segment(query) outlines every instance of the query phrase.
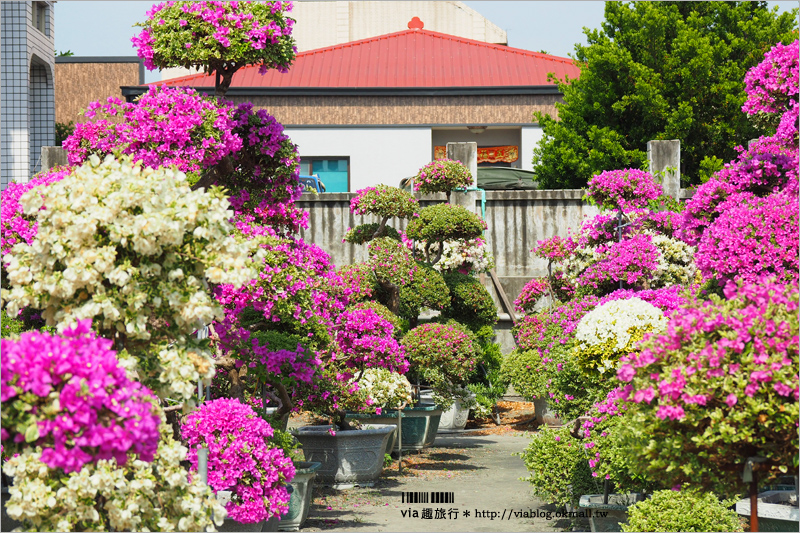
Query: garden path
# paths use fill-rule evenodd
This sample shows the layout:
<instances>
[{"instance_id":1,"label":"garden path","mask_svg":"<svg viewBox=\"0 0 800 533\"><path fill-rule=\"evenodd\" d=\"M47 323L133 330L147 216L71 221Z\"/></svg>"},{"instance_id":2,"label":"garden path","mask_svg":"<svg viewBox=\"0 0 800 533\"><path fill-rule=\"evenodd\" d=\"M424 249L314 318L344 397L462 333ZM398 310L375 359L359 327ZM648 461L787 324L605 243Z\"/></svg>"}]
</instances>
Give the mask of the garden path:
<instances>
[{"instance_id":1,"label":"garden path","mask_svg":"<svg viewBox=\"0 0 800 533\"><path fill-rule=\"evenodd\" d=\"M519 454L530 442L530 431L515 430L526 425L509 423L529 419L532 412L526 412L522 403L504 402L503 426L481 424L482 428L451 434L439 434L432 447L421 452L404 455L403 470L399 473L397 460L383 474L374 487L338 490L317 485L309 517L301 531L421 532L429 531L476 532L502 531L507 532L588 531L588 525L556 516L556 509L533 496L528 483L519 479L529 475ZM453 503L402 503L402 494L409 492L453 492Z\"/></svg>"}]
</instances>

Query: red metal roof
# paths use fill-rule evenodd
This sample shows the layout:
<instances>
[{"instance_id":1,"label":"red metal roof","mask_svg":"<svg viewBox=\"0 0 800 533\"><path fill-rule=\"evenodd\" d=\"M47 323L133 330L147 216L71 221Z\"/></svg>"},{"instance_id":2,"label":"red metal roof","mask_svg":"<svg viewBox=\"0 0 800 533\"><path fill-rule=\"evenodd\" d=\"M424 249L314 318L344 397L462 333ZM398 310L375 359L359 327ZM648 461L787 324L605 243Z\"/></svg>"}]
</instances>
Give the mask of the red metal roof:
<instances>
[{"instance_id":1,"label":"red metal roof","mask_svg":"<svg viewBox=\"0 0 800 533\"><path fill-rule=\"evenodd\" d=\"M570 59L454 36L422 29L411 29L403 31L299 53L287 74L271 70L261 77L256 66L244 67L235 73L231 87L310 88L382 88L503 87L554 85L546 79L549 72L553 72L561 80L566 75L573 79L579 76L579 70ZM214 87L214 77L204 73L157 82L169 86Z\"/></svg>"}]
</instances>

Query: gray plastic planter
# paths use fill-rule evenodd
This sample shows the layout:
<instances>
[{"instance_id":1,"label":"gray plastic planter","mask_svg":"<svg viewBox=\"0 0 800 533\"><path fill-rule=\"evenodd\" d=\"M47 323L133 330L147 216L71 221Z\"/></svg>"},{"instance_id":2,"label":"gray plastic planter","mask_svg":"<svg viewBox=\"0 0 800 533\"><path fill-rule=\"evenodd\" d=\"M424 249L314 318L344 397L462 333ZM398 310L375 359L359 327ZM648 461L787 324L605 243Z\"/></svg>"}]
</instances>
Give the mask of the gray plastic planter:
<instances>
[{"instance_id":1,"label":"gray plastic planter","mask_svg":"<svg viewBox=\"0 0 800 533\"><path fill-rule=\"evenodd\" d=\"M375 424L372 429L341 431L336 431L334 436L329 432L330 426L309 426L298 428L296 437L301 442L306 461L322 463L317 472L317 479L322 483L331 484L336 488L350 488L355 485L372 486L381 473L383 468L385 447L391 433L395 430L394 426Z\"/></svg>"},{"instance_id":2,"label":"gray plastic planter","mask_svg":"<svg viewBox=\"0 0 800 533\"><path fill-rule=\"evenodd\" d=\"M298 531L307 518L310 509L316 471L321 467L321 463L315 462L295 462L296 475L290 483L293 488L289 505L289 509L286 515L282 516L278 526L278 531Z\"/></svg>"},{"instance_id":3,"label":"gray plastic planter","mask_svg":"<svg viewBox=\"0 0 800 533\"><path fill-rule=\"evenodd\" d=\"M402 429L402 450L419 450L429 447L434 443L442 414L441 410L432 405L422 406L402 409ZM350 419L359 420L365 424L390 424L397 427L397 410L386 410L380 415L351 413L346 416ZM392 449L392 453L399 452L399 447L396 443Z\"/></svg>"}]
</instances>

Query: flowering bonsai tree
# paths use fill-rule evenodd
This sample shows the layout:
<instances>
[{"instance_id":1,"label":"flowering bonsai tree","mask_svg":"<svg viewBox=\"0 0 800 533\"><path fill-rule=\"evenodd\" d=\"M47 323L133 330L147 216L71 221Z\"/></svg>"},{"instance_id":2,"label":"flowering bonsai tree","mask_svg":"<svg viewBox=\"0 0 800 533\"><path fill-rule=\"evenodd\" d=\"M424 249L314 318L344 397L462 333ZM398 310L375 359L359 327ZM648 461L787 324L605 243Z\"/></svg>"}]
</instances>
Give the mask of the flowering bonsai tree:
<instances>
[{"instance_id":1,"label":"flowering bonsai tree","mask_svg":"<svg viewBox=\"0 0 800 533\"><path fill-rule=\"evenodd\" d=\"M409 331L401 341L409 361L413 374L427 382L435 392L437 404L444 409L448 409L455 399L463 395L463 386L467 384L469 378L474 371L480 355L474 337L467 329L452 320L446 324L434 323L423 324Z\"/></svg>"},{"instance_id":2,"label":"flowering bonsai tree","mask_svg":"<svg viewBox=\"0 0 800 533\"><path fill-rule=\"evenodd\" d=\"M449 195L454 188L465 187L473 183L473 177L468 168L459 161L447 159L441 159L429 163L422 167L414 178L414 190L423 194L439 192L445 192Z\"/></svg>"},{"instance_id":3,"label":"flowering bonsai tree","mask_svg":"<svg viewBox=\"0 0 800 533\"><path fill-rule=\"evenodd\" d=\"M482 237L477 237L473 239L445 241L442 243L443 249L440 259L433 265L434 269L442 273L457 272L464 274L477 274L489 271L495 267L495 263L493 255L489 248L487 241ZM401 237L408 247L424 258L426 242L412 242L404 233ZM429 253L435 255L439 254L439 242L433 242L429 248Z\"/></svg>"},{"instance_id":4,"label":"flowering bonsai tree","mask_svg":"<svg viewBox=\"0 0 800 533\"><path fill-rule=\"evenodd\" d=\"M84 464L114 458L119 465L126 464L129 454L147 462L152 461L158 444L160 417L157 413L157 401L150 391L128 378L112 350L110 340L97 338L91 330L91 321L85 320L57 335L33 332L24 333L19 340L2 339L2 407L3 427L0 431L5 453L18 453L29 447L40 447L41 461L52 469L60 469L67 473L78 471Z\"/></svg>"},{"instance_id":5,"label":"flowering bonsai tree","mask_svg":"<svg viewBox=\"0 0 800 533\"><path fill-rule=\"evenodd\" d=\"M663 193L662 187L654 181L649 173L635 169L605 171L593 176L589 181L586 196L590 203L601 206L607 210L629 210L633 208L642 208L647 206L649 201L658 199Z\"/></svg>"},{"instance_id":6,"label":"flowering bonsai tree","mask_svg":"<svg viewBox=\"0 0 800 533\"><path fill-rule=\"evenodd\" d=\"M763 278L759 283L727 284L724 299L712 294L710 300L691 303L672 317L664 334L653 336L618 369L618 377L627 385L624 390L631 414L629 447L634 468L653 473L670 485L684 482L699 485L723 496L735 496L744 490L740 475L748 458L758 456L767 460L759 465L759 479L766 481L797 468L798 446L796 427L798 412L798 293L797 286L785 285ZM634 437L641 434L650 435L646 443Z\"/></svg>"},{"instance_id":7,"label":"flowering bonsai tree","mask_svg":"<svg viewBox=\"0 0 800 533\"><path fill-rule=\"evenodd\" d=\"M20 203L20 198L29 191L38 187L45 187L66 177L71 171L70 167L58 166L46 172L38 173L25 183L11 182L0 194L2 198L2 212L0 222L0 249L3 254L9 253L15 244L24 242L30 245L36 234L37 226L35 216L25 214ZM6 279L5 271L2 279Z\"/></svg>"},{"instance_id":8,"label":"flowering bonsai tree","mask_svg":"<svg viewBox=\"0 0 800 533\"><path fill-rule=\"evenodd\" d=\"M745 79L748 98L742 110L754 116L761 122L779 126L773 136L761 138L740 151L740 155L699 187L687 206L680 231L681 238L698 246L697 261L705 280L721 286L739 277L751 283L763 275L776 275L781 279L797 281L798 277L797 255L798 245L796 234L786 230L797 222L798 166L797 124L798 108L797 76L798 68L798 41L788 46L778 44L765 55L765 60L749 71Z\"/></svg>"},{"instance_id":9,"label":"flowering bonsai tree","mask_svg":"<svg viewBox=\"0 0 800 533\"><path fill-rule=\"evenodd\" d=\"M586 314L577 325L575 332L575 344L573 353L579 365L588 373L604 373L615 370L621 357L635 351L639 343L647 333L660 332L666 328L667 320L660 309L638 298L634 297L626 300L614 300L600 305Z\"/></svg>"},{"instance_id":10,"label":"flowering bonsai tree","mask_svg":"<svg viewBox=\"0 0 800 533\"><path fill-rule=\"evenodd\" d=\"M246 103L235 106L229 102L220 102L187 88L153 87L134 102L126 103L116 98L109 98L107 103L92 102L85 115L92 120L77 126L73 134L64 141L70 163L76 166L86 162L89 156L127 155L147 166L173 166L187 174L193 189L208 188L214 184L227 188L232 194L231 203L235 210L258 218L262 224L271 224L274 228L286 227L292 231L307 226L307 215L297 209L294 203L302 192L302 187L297 180L299 173L299 161L295 146L283 132L283 126L263 110L253 110L252 104Z\"/></svg>"},{"instance_id":11,"label":"flowering bonsai tree","mask_svg":"<svg viewBox=\"0 0 800 533\"><path fill-rule=\"evenodd\" d=\"M376 187L370 187L357 191L357 195L351 201L351 212L360 215L372 214L379 217L380 222L376 224L361 225L349 232L344 240L358 244L380 237L389 235L399 237L395 229L386 226L389 219L394 217L401 218L411 218L415 216L418 208L418 204L411 194L400 189L381 184Z\"/></svg>"},{"instance_id":12,"label":"flowering bonsai tree","mask_svg":"<svg viewBox=\"0 0 800 533\"><path fill-rule=\"evenodd\" d=\"M272 517L284 515L288 512L289 495L286 486L295 476L295 469L291 460L285 456L282 449L268 446L273 433L272 428L249 407L234 399L217 399L203 404L195 411L188 415L180 433L190 446L188 457L193 472L197 472L198 464L197 447L208 446L208 484L214 491L229 490L232 494L231 499L226 505L228 516L234 520L244 523L260 522Z\"/></svg>"},{"instance_id":13,"label":"flowering bonsai tree","mask_svg":"<svg viewBox=\"0 0 800 533\"><path fill-rule=\"evenodd\" d=\"M446 204L437 204L420 210L418 217L411 220L408 225L406 231L406 238L424 243L424 258L427 263L434 265L440 260L444 252L444 241L477 239L488 226L480 217L461 206ZM431 256L433 243L437 244L435 255Z\"/></svg>"},{"instance_id":14,"label":"flowering bonsai tree","mask_svg":"<svg viewBox=\"0 0 800 533\"><path fill-rule=\"evenodd\" d=\"M208 283L241 285L255 276L249 242L232 238L229 220L232 214L221 190L191 191L183 173L162 169L143 168L126 158L116 160L109 156L102 162L95 156L66 177L44 189L30 191L19 200L26 214L36 213L38 231L31 245L20 243L3 257L11 288L2 292L9 313L15 315L22 306L42 309L47 323L62 329L77 320L93 318L93 327L100 335L113 340L115 349L135 357L142 382L162 396L191 403L198 379L211 379L215 370L207 348L190 335L197 327L222 317L222 307L214 301Z\"/></svg>"},{"instance_id":15,"label":"flowering bonsai tree","mask_svg":"<svg viewBox=\"0 0 800 533\"><path fill-rule=\"evenodd\" d=\"M247 1L229 2L216 1L159 3L147 12L148 20L137 25L144 28L139 35L131 39L137 49L137 53L149 70L173 67L203 68L207 74L217 73L219 77L215 93L218 98L224 96L231 83L234 73L243 66L257 64L262 75L272 68L285 72L293 61L296 50L291 33L294 20L285 16L291 9L292 3L277 1L271 2L251 2Z\"/></svg>"},{"instance_id":16,"label":"flowering bonsai tree","mask_svg":"<svg viewBox=\"0 0 800 533\"><path fill-rule=\"evenodd\" d=\"M367 368L358 382L358 389L351 399L346 401L349 410L357 410L380 415L384 409L400 409L413 402L411 385L405 375L382 368Z\"/></svg>"}]
</instances>

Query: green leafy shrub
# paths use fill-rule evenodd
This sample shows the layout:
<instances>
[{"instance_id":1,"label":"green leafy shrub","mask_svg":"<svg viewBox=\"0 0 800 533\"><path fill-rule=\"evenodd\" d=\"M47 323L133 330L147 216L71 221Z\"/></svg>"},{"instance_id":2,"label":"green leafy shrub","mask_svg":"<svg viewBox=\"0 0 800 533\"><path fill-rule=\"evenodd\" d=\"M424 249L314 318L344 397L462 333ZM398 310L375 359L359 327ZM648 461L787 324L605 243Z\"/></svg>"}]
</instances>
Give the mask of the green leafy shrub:
<instances>
[{"instance_id":1,"label":"green leafy shrub","mask_svg":"<svg viewBox=\"0 0 800 533\"><path fill-rule=\"evenodd\" d=\"M407 226L406 234L409 239L433 243L461 239L468 240L480 237L488 225L476 214L461 206L442 203L426 207L419 211L419 217L412 219Z\"/></svg>"},{"instance_id":2,"label":"green leafy shrub","mask_svg":"<svg viewBox=\"0 0 800 533\"><path fill-rule=\"evenodd\" d=\"M427 382L436 393L451 400L462 395L455 390L466 383L474 371L480 355L475 335L457 323L451 321L446 324L436 323L423 324L409 331L401 340L401 344L405 349L407 359L411 366L411 373Z\"/></svg>"},{"instance_id":3,"label":"green leafy shrub","mask_svg":"<svg viewBox=\"0 0 800 533\"><path fill-rule=\"evenodd\" d=\"M372 223L368 224L363 224L348 230L345 235L344 241L353 244L363 244L373 239L380 226L378 223ZM379 234L378 237L388 237L401 242L401 237L397 230L390 226L386 226L384 225Z\"/></svg>"},{"instance_id":4,"label":"green leafy shrub","mask_svg":"<svg viewBox=\"0 0 800 533\"><path fill-rule=\"evenodd\" d=\"M742 532L743 528L735 511L729 509L732 501L721 502L713 493L689 489L679 491L667 490L657 491L647 500L639 502L628 508L628 522L621 525L623 532L667 532L671 531L694 532Z\"/></svg>"},{"instance_id":5,"label":"green leafy shrub","mask_svg":"<svg viewBox=\"0 0 800 533\"><path fill-rule=\"evenodd\" d=\"M467 325L474 330L487 325L494 325L497 321L497 309L491 296L488 291L477 278L456 272L444 274L444 281L449 289L451 299L449 308L443 310L443 317L452 318Z\"/></svg>"},{"instance_id":6,"label":"green leafy shrub","mask_svg":"<svg viewBox=\"0 0 800 533\"><path fill-rule=\"evenodd\" d=\"M443 192L448 193L455 188L460 187L466 187L472 183L472 176L469 170L464 164L459 161L447 159L443 159L430 162L421 168L414 179L414 188L416 192L427 193Z\"/></svg>"},{"instance_id":7,"label":"green leafy shrub","mask_svg":"<svg viewBox=\"0 0 800 533\"><path fill-rule=\"evenodd\" d=\"M357 196L351 200L351 212L358 214L372 214L387 218L395 217L402 218L410 218L414 216L418 208L418 204L415 198L408 192L396 187L381 184L374 187L369 187L357 191Z\"/></svg>"},{"instance_id":8,"label":"green leafy shrub","mask_svg":"<svg viewBox=\"0 0 800 533\"><path fill-rule=\"evenodd\" d=\"M417 262L412 279L400 289L400 316L409 321L416 321L424 308L442 311L450 305L450 290L446 284L442 274L424 263Z\"/></svg>"},{"instance_id":9,"label":"green leafy shrub","mask_svg":"<svg viewBox=\"0 0 800 533\"><path fill-rule=\"evenodd\" d=\"M565 505L570 503L576 507L581 495L602 493L602 483L591 475L587 460L589 455L582 442L571 436L567 427L557 428L545 428L534 434L529 445L521 455L530 474L525 480L531 483L534 495L549 503L557 505Z\"/></svg>"},{"instance_id":10,"label":"green leafy shrub","mask_svg":"<svg viewBox=\"0 0 800 533\"><path fill-rule=\"evenodd\" d=\"M476 395L475 418L482 418L490 415L492 408L505 393L509 384L500 371L503 359L503 355L499 344L495 342L495 333L493 328L487 325L478 329L475 334L480 350L480 356L478 366L478 371L474 373L467 387Z\"/></svg>"}]
</instances>

